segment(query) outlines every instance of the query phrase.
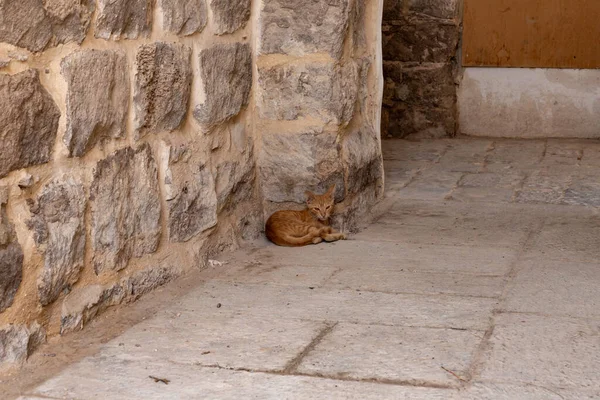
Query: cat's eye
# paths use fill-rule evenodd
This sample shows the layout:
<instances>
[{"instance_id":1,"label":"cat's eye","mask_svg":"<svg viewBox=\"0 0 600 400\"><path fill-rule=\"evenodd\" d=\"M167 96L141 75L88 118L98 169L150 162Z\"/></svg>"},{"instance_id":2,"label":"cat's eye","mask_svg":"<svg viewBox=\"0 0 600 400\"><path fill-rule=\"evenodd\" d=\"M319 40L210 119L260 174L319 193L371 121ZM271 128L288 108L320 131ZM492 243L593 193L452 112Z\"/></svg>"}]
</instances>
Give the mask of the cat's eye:
<instances>
[{"instance_id":1,"label":"cat's eye","mask_svg":"<svg viewBox=\"0 0 600 400\"><path fill-rule=\"evenodd\" d=\"M327 210L331 208L331 206L327 206L326 209Z\"/></svg>"}]
</instances>

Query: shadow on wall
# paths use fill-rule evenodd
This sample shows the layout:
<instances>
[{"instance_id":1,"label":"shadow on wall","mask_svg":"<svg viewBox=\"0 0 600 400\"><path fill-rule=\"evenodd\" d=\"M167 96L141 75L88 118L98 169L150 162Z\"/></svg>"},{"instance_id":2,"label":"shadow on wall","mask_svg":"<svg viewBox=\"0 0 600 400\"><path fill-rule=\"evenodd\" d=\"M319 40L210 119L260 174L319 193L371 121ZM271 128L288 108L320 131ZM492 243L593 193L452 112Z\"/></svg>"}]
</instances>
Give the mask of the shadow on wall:
<instances>
[{"instance_id":1,"label":"shadow on wall","mask_svg":"<svg viewBox=\"0 0 600 400\"><path fill-rule=\"evenodd\" d=\"M460 25L459 14L460 0L384 0L384 7L382 28L384 76L385 82L381 129L383 138L403 138L408 136L417 138L455 136L457 129L457 89L456 85L457 67L456 58L460 34Z\"/></svg>"}]
</instances>

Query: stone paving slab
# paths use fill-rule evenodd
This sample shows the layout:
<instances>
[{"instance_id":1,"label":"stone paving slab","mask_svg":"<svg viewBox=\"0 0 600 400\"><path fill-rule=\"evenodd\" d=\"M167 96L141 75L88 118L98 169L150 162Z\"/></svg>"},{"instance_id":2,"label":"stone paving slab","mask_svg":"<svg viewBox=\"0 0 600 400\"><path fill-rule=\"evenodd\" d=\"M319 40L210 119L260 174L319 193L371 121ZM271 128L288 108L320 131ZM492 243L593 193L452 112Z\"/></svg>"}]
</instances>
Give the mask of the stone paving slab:
<instances>
[{"instance_id":1,"label":"stone paving slab","mask_svg":"<svg viewBox=\"0 0 600 400\"><path fill-rule=\"evenodd\" d=\"M271 319L298 319L305 320L406 326L439 327L482 330L487 328L491 311L497 304L496 299L442 295L395 294L328 288L307 288L267 285L229 285L225 283L211 282L182 298L172 312L208 315L216 313L227 313L233 315L243 315ZM216 308L218 303L223 306Z\"/></svg>"},{"instance_id":2,"label":"stone paving slab","mask_svg":"<svg viewBox=\"0 0 600 400\"><path fill-rule=\"evenodd\" d=\"M524 384L532 384L548 388L574 389L579 391L591 392L600 390L600 380L597 375L600 368L600 328L597 320L587 320L550 317L527 314L502 314L495 317L495 327L492 335L486 363L481 375L482 380L510 382Z\"/></svg>"},{"instance_id":3,"label":"stone paving slab","mask_svg":"<svg viewBox=\"0 0 600 400\"><path fill-rule=\"evenodd\" d=\"M451 294L465 296L476 296L496 298L500 296L506 281L503 277L483 276L455 273L433 273L417 272L406 269L401 269L361 267L341 270L335 274L326 282L325 287L331 286L347 289L354 289L366 291L377 291L391 293L443 294Z\"/></svg>"},{"instance_id":4,"label":"stone paving slab","mask_svg":"<svg viewBox=\"0 0 600 400\"><path fill-rule=\"evenodd\" d=\"M366 382L345 381L301 376L289 376L241 371L236 371L185 365L146 362L138 360L126 361L116 358L94 357L71 367L35 390L35 395L61 399L86 400L130 400L134 399L155 400L175 399L182 400L212 399L218 400L260 399L319 400L323 399L374 400L388 399L409 400L441 400L452 399L456 392L452 390L404 386ZM169 385L151 380L150 376L169 379Z\"/></svg>"},{"instance_id":5,"label":"stone paving slab","mask_svg":"<svg viewBox=\"0 0 600 400\"><path fill-rule=\"evenodd\" d=\"M600 263L580 263L559 261L536 257L531 258L521 262L518 267L518 272L510 286L503 309L510 311L543 313L553 315L573 316L591 318L600 318L600 297L596 295L600 289Z\"/></svg>"},{"instance_id":6,"label":"stone paving slab","mask_svg":"<svg viewBox=\"0 0 600 400\"><path fill-rule=\"evenodd\" d=\"M288 248L268 245L257 250L249 256L241 252L228 259L231 264L239 265L240 269L251 268L257 262L268 266L287 265L315 267L322 266L327 269L353 270L357 268L385 268L415 272L425 272L470 274L486 276L503 276L508 272L515 258L516 251L509 248L500 248L484 246L450 245L430 243L404 243L404 236L394 242L394 236L386 236L383 228L394 229L390 224L375 224L366 232L353 236L352 240L340 241L335 243L301 248ZM379 240L376 233L380 233L383 239Z\"/></svg>"},{"instance_id":7,"label":"stone paving slab","mask_svg":"<svg viewBox=\"0 0 600 400\"><path fill-rule=\"evenodd\" d=\"M372 379L444 386L457 386L462 382L447 370L466 380L469 374L468 370L474 354L483 337L483 332L440 329L414 328L340 324L335 327L304 359L299 367L300 373L324 375L322 376L361 379Z\"/></svg>"},{"instance_id":8,"label":"stone paving slab","mask_svg":"<svg viewBox=\"0 0 600 400\"><path fill-rule=\"evenodd\" d=\"M578 217L564 217L556 216L549 216L541 232L535 239L531 249L532 254L535 253L550 259L560 259L569 263L574 262L597 262L600 258L600 222L599 216L589 216L584 218Z\"/></svg>"},{"instance_id":9,"label":"stone paving slab","mask_svg":"<svg viewBox=\"0 0 600 400\"><path fill-rule=\"evenodd\" d=\"M467 388L460 391L458 398L466 400L581 400L599 398L597 397L592 397L592 393L584 393L576 391L570 391L558 389L552 389L526 384L520 385L500 383L484 383L478 382Z\"/></svg>"},{"instance_id":10,"label":"stone paving slab","mask_svg":"<svg viewBox=\"0 0 600 400\"><path fill-rule=\"evenodd\" d=\"M239 368L259 370L283 370L288 363L303 350L324 327L324 323L289 319L281 319L255 318L250 311L236 316L229 313L205 312L200 308L194 313L169 310L152 319L137 325L120 336L118 340L106 345L102 353L107 357L118 357L123 360L157 361L162 360L172 363L207 366L216 365L227 368Z\"/></svg>"}]
</instances>

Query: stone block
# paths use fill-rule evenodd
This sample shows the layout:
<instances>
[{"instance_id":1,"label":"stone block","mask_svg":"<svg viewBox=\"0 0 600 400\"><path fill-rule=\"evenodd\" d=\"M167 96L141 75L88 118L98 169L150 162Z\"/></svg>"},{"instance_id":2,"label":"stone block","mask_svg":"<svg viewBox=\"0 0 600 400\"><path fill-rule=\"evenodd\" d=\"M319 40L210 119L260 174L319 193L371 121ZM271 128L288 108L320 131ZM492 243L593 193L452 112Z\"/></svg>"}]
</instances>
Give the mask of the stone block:
<instances>
[{"instance_id":1,"label":"stone block","mask_svg":"<svg viewBox=\"0 0 600 400\"><path fill-rule=\"evenodd\" d=\"M163 14L163 23L164 29L172 33L182 36L186 36L201 32L205 27L207 23L208 15L207 5L205 0L161 0L161 6Z\"/></svg>"},{"instance_id":2,"label":"stone block","mask_svg":"<svg viewBox=\"0 0 600 400\"><path fill-rule=\"evenodd\" d=\"M82 183L71 177L64 176L51 182L44 187L36 202L31 202L32 219L28 221L28 226L34 230L34 238L37 245L42 247L45 257L44 266L40 273L38 280L38 291L41 304L46 305L57 299L63 290L71 287L78 279L84 264L85 245L86 241L84 216L86 205L86 196Z\"/></svg>"},{"instance_id":3,"label":"stone block","mask_svg":"<svg viewBox=\"0 0 600 400\"><path fill-rule=\"evenodd\" d=\"M94 171L94 177L90 192L91 208L91 235L94 267L97 274L106 271L124 269L132 257L138 257L155 252L159 244L161 234L160 215L161 211L158 182L158 170L149 145L145 144L135 150L129 147L118 151L105 159L98 162Z\"/></svg>"},{"instance_id":4,"label":"stone block","mask_svg":"<svg viewBox=\"0 0 600 400\"><path fill-rule=\"evenodd\" d=\"M240 161L226 161L218 165L215 185L216 189L218 205L218 211L229 208L233 208L241 202L246 200L252 197L254 191L255 171L250 153L250 157Z\"/></svg>"},{"instance_id":5,"label":"stone block","mask_svg":"<svg viewBox=\"0 0 600 400\"><path fill-rule=\"evenodd\" d=\"M150 133L175 130L181 125L187 115L192 82L191 59L191 50L188 46L161 42L141 46L138 50L136 58L136 69L134 102L135 110L135 127L138 133L138 138Z\"/></svg>"},{"instance_id":6,"label":"stone block","mask_svg":"<svg viewBox=\"0 0 600 400\"><path fill-rule=\"evenodd\" d=\"M209 165L203 162L192 159L193 150L184 145L177 148L169 147L165 149L170 153L165 157L169 160L165 175L165 187L168 210L168 218L169 238L171 242L185 242L204 231L213 227L217 224L217 198L214 179Z\"/></svg>"},{"instance_id":7,"label":"stone block","mask_svg":"<svg viewBox=\"0 0 600 400\"><path fill-rule=\"evenodd\" d=\"M402 138L412 135L417 135L421 138L440 138L448 136L454 136L456 133L456 111L452 109L417 107L410 107L410 105L398 104L391 108L387 108L389 115L389 124L386 132L389 137Z\"/></svg>"},{"instance_id":8,"label":"stone block","mask_svg":"<svg viewBox=\"0 0 600 400\"><path fill-rule=\"evenodd\" d=\"M285 202L290 201L304 204L306 190L324 193L330 185L336 184L335 201L342 201L345 192L343 170L340 158L340 147L337 140L337 132L325 132L320 128L314 127L298 133L263 133L259 161L262 188L265 200L276 202Z\"/></svg>"},{"instance_id":9,"label":"stone block","mask_svg":"<svg viewBox=\"0 0 600 400\"><path fill-rule=\"evenodd\" d=\"M443 108L448 109L455 107L456 103L456 87L454 81L454 76L455 72L452 64L429 64L414 66L406 66L397 62L384 62L384 75L386 78L386 87L384 91L384 104L390 101L395 102L401 102L415 106Z\"/></svg>"},{"instance_id":10,"label":"stone block","mask_svg":"<svg viewBox=\"0 0 600 400\"><path fill-rule=\"evenodd\" d=\"M244 27L250 19L251 11L251 0L211 0L210 4L213 16L213 21L215 34L219 35L232 33Z\"/></svg>"},{"instance_id":11,"label":"stone block","mask_svg":"<svg viewBox=\"0 0 600 400\"><path fill-rule=\"evenodd\" d=\"M342 162L344 167L346 184L346 189L348 193L356 193L369 187L374 184L381 183L383 179L383 161L381 151L381 143L378 134L372 126L365 124L363 126L348 133L342 140Z\"/></svg>"},{"instance_id":12,"label":"stone block","mask_svg":"<svg viewBox=\"0 0 600 400\"><path fill-rule=\"evenodd\" d=\"M382 39L383 59L387 61L418 62L446 63L456 55L459 36L459 26L453 23L444 23L434 19L412 19L404 18L396 23L384 25Z\"/></svg>"},{"instance_id":13,"label":"stone block","mask_svg":"<svg viewBox=\"0 0 600 400\"><path fill-rule=\"evenodd\" d=\"M236 115L247 105L252 84L252 56L249 44L234 43L236 44L219 44L201 51L199 57L202 81L204 85L205 97L205 102L195 107L194 117L205 127L210 128Z\"/></svg>"},{"instance_id":14,"label":"stone block","mask_svg":"<svg viewBox=\"0 0 600 400\"><path fill-rule=\"evenodd\" d=\"M127 63L125 54L120 51L104 50L83 50L72 54L64 58L61 63L61 71L68 85L67 100L67 127L64 142L69 150L71 156L82 156L101 140L124 137L126 132L126 120L130 93Z\"/></svg>"},{"instance_id":15,"label":"stone block","mask_svg":"<svg viewBox=\"0 0 600 400\"><path fill-rule=\"evenodd\" d=\"M47 16L52 26L52 31L57 44L72 42L82 43L86 36L95 8L95 0L83 0L79 1L67 0L46 0L43 1Z\"/></svg>"},{"instance_id":16,"label":"stone block","mask_svg":"<svg viewBox=\"0 0 600 400\"><path fill-rule=\"evenodd\" d=\"M354 113L355 104L357 99L360 76L360 68L356 62L351 61L342 65L335 63L321 63L290 65L279 65L271 67L259 67L259 90L257 103L260 117L265 119L278 120L294 120L300 117L311 117L320 119L324 122L333 122L337 124L344 125L350 121Z\"/></svg>"},{"instance_id":17,"label":"stone block","mask_svg":"<svg viewBox=\"0 0 600 400\"><path fill-rule=\"evenodd\" d=\"M62 0L5 0L0 8L0 42L4 42L36 52L44 50L48 46L71 42L81 43L85 38L95 6L93 1L89 0L78 1Z\"/></svg>"},{"instance_id":18,"label":"stone block","mask_svg":"<svg viewBox=\"0 0 600 400\"><path fill-rule=\"evenodd\" d=\"M301 57L307 54L325 52L337 59L341 56L348 27L349 16L352 3L350 0L264 0L262 7L259 20L260 28L259 52L263 54L283 54Z\"/></svg>"},{"instance_id":19,"label":"stone block","mask_svg":"<svg viewBox=\"0 0 600 400\"><path fill-rule=\"evenodd\" d=\"M56 104L50 95L41 84L37 70L27 70L14 75L0 74L0 107L3 111L0 115L0 166L0 178L14 170L48 162L51 158L58 127L60 112Z\"/></svg>"},{"instance_id":20,"label":"stone block","mask_svg":"<svg viewBox=\"0 0 600 400\"><path fill-rule=\"evenodd\" d=\"M0 186L0 313L12 305L13 302L22 280L23 270L23 261L24 255L21 246L19 245L14 227L8 220L5 206L7 194L5 189Z\"/></svg>"},{"instance_id":21,"label":"stone block","mask_svg":"<svg viewBox=\"0 0 600 400\"><path fill-rule=\"evenodd\" d=\"M100 285L92 285L77 289L70 293L65 298L62 305L61 316L61 327L60 331L61 335L65 334L72 331L83 329L84 325L92 319L99 313L103 311L110 306L120 304L125 296L123 288L120 285L116 284L108 287L104 287Z\"/></svg>"},{"instance_id":22,"label":"stone block","mask_svg":"<svg viewBox=\"0 0 600 400\"><path fill-rule=\"evenodd\" d=\"M459 0L384 0L383 20L397 20L411 14L422 14L436 18L447 19L457 18L459 6Z\"/></svg>"},{"instance_id":23,"label":"stone block","mask_svg":"<svg viewBox=\"0 0 600 400\"><path fill-rule=\"evenodd\" d=\"M98 4L95 31L95 37L107 40L112 39L135 39L149 36L152 26L153 0L98 0Z\"/></svg>"},{"instance_id":24,"label":"stone block","mask_svg":"<svg viewBox=\"0 0 600 400\"><path fill-rule=\"evenodd\" d=\"M25 362L30 355L42 344L46 341L46 333L44 328L36 321L28 327L24 325L17 325L9 324L0 328L0 366L12 364L17 364Z\"/></svg>"}]
</instances>

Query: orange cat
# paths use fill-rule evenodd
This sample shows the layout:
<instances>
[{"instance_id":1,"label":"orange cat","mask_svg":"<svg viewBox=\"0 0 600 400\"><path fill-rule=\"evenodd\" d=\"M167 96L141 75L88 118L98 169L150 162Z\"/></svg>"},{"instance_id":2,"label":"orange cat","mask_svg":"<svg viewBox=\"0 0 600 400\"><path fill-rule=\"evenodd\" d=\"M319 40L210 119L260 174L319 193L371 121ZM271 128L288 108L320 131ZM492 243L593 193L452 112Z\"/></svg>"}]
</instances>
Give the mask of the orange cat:
<instances>
[{"instance_id":1,"label":"orange cat","mask_svg":"<svg viewBox=\"0 0 600 400\"><path fill-rule=\"evenodd\" d=\"M335 232L329 225L329 220L332 214L334 207L334 195L335 185L332 185L324 195L318 195L309 191L305 192L307 199L307 208L302 211L283 210L275 212L267 221L266 226L266 235L270 241L280 246L285 246L296 247L319 243L324 240L329 242L346 239L346 237L343 233Z\"/></svg>"}]
</instances>

